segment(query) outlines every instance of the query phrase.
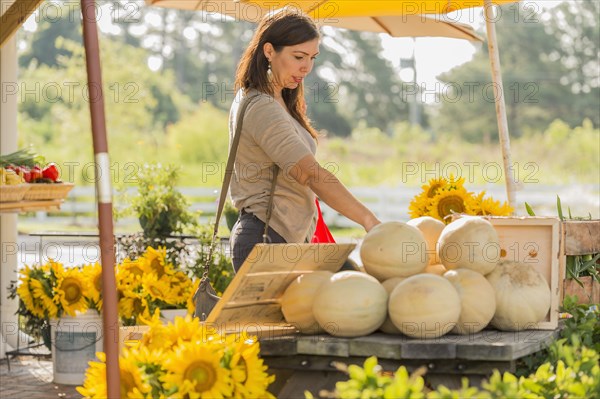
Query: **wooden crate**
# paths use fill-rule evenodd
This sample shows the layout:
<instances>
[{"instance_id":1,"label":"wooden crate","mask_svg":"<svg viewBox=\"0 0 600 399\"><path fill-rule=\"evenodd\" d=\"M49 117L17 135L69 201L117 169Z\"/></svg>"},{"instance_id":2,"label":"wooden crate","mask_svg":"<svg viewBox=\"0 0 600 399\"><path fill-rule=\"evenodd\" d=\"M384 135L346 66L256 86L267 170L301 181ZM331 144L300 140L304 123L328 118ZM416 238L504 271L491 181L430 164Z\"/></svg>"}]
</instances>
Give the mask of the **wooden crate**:
<instances>
[{"instance_id":1,"label":"wooden crate","mask_svg":"<svg viewBox=\"0 0 600 399\"><path fill-rule=\"evenodd\" d=\"M564 243L561 232L561 223L558 218L546 217L486 217L493 225L499 236L501 251L501 259L515 261L529 264L542 274L549 285L551 292L551 308L544 321L538 323L537 329L552 330L558 327L558 322L562 283L564 276L564 264L565 260L563 247Z\"/></svg>"},{"instance_id":2,"label":"wooden crate","mask_svg":"<svg viewBox=\"0 0 600 399\"><path fill-rule=\"evenodd\" d=\"M562 303L565 295L577 295L580 303L591 303L596 304L600 303L600 284L591 277L582 277L580 280L584 286L579 286L575 280L567 278L566 273L566 256L573 256L595 254L600 253L600 220L588 220L582 221L572 220L562 221L562 231L561 236L564 242L563 253L564 261L561 268L561 283L560 298Z\"/></svg>"},{"instance_id":3,"label":"wooden crate","mask_svg":"<svg viewBox=\"0 0 600 399\"><path fill-rule=\"evenodd\" d=\"M119 344L118 342L119 353L121 353L124 347L129 345L136 344L140 341L144 333L149 330L149 326L143 325L136 325L134 326L123 326L119 327Z\"/></svg>"},{"instance_id":4,"label":"wooden crate","mask_svg":"<svg viewBox=\"0 0 600 399\"><path fill-rule=\"evenodd\" d=\"M356 244L257 244L224 293L221 299L207 318L206 325L220 332L255 335L261 339L296 333L296 328L285 321L279 300L288 285L300 275L320 270L337 272L354 248Z\"/></svg>"}]
</instances>

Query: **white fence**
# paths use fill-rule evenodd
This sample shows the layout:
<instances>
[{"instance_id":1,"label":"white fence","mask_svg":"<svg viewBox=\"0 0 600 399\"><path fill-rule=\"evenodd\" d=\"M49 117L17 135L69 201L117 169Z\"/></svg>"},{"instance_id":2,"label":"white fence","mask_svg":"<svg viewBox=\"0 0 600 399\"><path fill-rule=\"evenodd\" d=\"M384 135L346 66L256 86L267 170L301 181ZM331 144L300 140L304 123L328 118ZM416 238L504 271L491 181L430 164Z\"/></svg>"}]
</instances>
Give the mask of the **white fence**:
<instances>
[{"instance_id":1,"label":"white fence","mask_svg":"<svg viewBox=\"0 0 600 399\"><path fill-rule=\"evenodd\" d=\"M517 195L517 214L526 215L524 202L529 203L538 215L551 216L557 215L556 206L556 195L560 196L565 216L567 213L567 206L571 209L573 216L587 216L589 212L595 218L600 217L600 185L541 186L537 184L521 187ZM374 212L382 221L397 220L408 220L408 208L410 200L422 190L418 187L370 187L368 188L351 188L350 191ZM74 188L65 202L61 207L61 211L48 214L44 212L21 216L22 220L34 219L37 223L47 221L56 224L89 226L96 224L95 188L91 186ZM191 210L202 212L201 216L202 222L209 222L216 212L218 189L210 188L187 188L183 187L179 190L187 197L191 205ZM357 227L355 223L343 217L323 203L322 205L324 217L328 225L342 227ZM493 186L469 186L470 191L478 192L484 190L498 200L505 200L504 186L495 185ZM136 221L129 218L116 221L118 225L130 225Z\"/></svg>"}]
</instances>

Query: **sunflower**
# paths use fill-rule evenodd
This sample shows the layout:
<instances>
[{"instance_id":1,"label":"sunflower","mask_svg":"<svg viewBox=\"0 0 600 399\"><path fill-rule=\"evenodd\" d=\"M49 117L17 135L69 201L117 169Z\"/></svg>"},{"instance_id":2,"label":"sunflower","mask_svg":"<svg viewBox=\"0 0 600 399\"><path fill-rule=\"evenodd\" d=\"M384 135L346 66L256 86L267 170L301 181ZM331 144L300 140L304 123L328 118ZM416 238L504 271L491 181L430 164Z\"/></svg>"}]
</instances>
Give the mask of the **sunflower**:
<instances>
[{"instance_id":1,"label":"sunflower","mask_svg":"<svg viewBox=\"0 0 600 399\"><path fill-rule=\"evenodd\" d=\"M514 210L509 204L505 202L502 204L498 201L493 199L492 197L484 198L485 190L475 197L471 207L471 212L473 215L486 216L484 215L503 216L507 216L511 215Z\"/></svg>"},{"instance_id":2,"label":"sunflower","mask_svg":"<svg viewBox=\"0 0 600 399\"><path fill-rule=\"evenodd\" d=\"M144 333L140 341L140 347L145 347L151 350L171 350L173 343L171 340L172 337L168 330L167 326L159 324L152 324L147 332Z\"/></svg>"},{"instance_id":3,"label":"sunflower","mask_svg":"<svg viewBox=\"0 0 600 399\"><path fill-rule=\"evenodd\" d=\"M135 260L133 261L129 259L125 259L120 265L119 263L118 273L122 273L126 276L130 273L135 281L139 277L140 278L146 274L151 272L146 263L139 260Z\"/></svg>"},{"instance_id":4,"label":"sunflower","mask_svg":"<svg viewBox=\"0 0 600 399\"><path fill-rule=\"evenodd\" d=\"M151 387L149 383L145 381L145 376L138 366L138 357L124 348L123 355L119 357L120 380L120 396L123 398L142 398L151 391ZM96 362L95 361L89 362L89 366L87 370L83 386L75 388L83 397L93 399L107 398L106 379L106 355L102 351L95 354L100 361Z\"/></svg>"},{"instance_id":5,"label":"sunflower","mask_svg":"<svg viewBox=\"0 0 600 399\"><path fill-rule=\"evenodd\" d=\"M97 310L101 310L103 302L101 297L102 291L102 268L99 263L92 265L88 265L83 268L83 273L87 281L87 286L88 290L85 295L94 305Z\"/></svg>"},{"instance_id":6,"label":"sunflower","mask_svg":"<svg viewBox=\"0 0 600 399\"><path fill-rule=\"evenodd\" d=\"M166 247L160 247L157 249L151 248L153 247L148 247L146 251L139 260L142 264L143 262L147 268L153 272L156 273L159 278L170 271L171 267L167 264L166 259Z\"/></svg>"},{"instance_id":7,"label":"sunflower","mask_svg":"<svg viewBox=\"0 0 600 399\"><path fill-rule=\"evenodd\" d=\"M260 348L254 337L249 339L243 340L238 337L232 338L234 335L227 336L228 347L233 347L233 352L229 366L234 384L234 397L243 398L254 398L258 397L265 398L275 398L267 390L268 387L276 378L267 374L267 369L259 355ZM238 343L233 344L234 339Z\"/></svg>"},{"instance_id":8,"label":"sunflower","mask_svg":"<svg viewBox=\"0 0 600 399\"><path fill-rule=\"evenodd\" d=\"M409 214L411 218L415 218L423 216L429 215L429 209L431 205L431 199L425 195L416 195L411 201L409 205Z\"/></svg>"},{"instance_id":9,"label":"sunflower","mask_svg":"<svg viewBox=\"0 0 600 399\"><path fill-rule=\"evenodd\" d=\"M472 195L462 187L454 189L447 187L438 190L435 196L432 200L430 211L430 216L438 219L446 223L450 222L449 216L455 213L466 213L470 207L470 203L472 200Z\"/></svg>"},{"instance_id":10,"label":"sunflower","mask_svg":"<svg viewBox=\"0 0 600 399\"><path fill-rule=\"evenodd\" d=\"M119 314L124 318L128 319L140 315L146 317L148 306L147 300L143 295L137 294L133 292L125 292L123 297L121 297L118 303Z\"/></svg>"},{"instance_id":11,"label":"sunflower","mask_svg":"<svg viewBox=\"0 0 600 399\"><path fill-rule=\"evenodd\" d=\"M72 268L65 271L59 278L56 286L54 290L54 302L60 304L67 315L75 316L75 311L85 311L87 308L86 298L83 293L88 291L86 281L78 268Z\"/></svg>"},{"instance_id":12,"label":"sunflower","mask_svg":"<svg viewBox=\"0 0 600 399\"><path fill-rule=\"evenodd\" d=\"M50 273L54 278L59 279L65 272L66 271L64 267L61 263L55 262L54 260L50 259L48 263L42 266L42 270L46 272L50 272Z\"/></svg>"},{"instance_id":13,"label":"sunflower","mask_svg":"<svg viewBox=\"0 0 600 399\"><path fill-rule=\"evenodd\" d=\"M169 300L171 296L171 289L170 282L165 279L157 279L155 274L147 274L142 279L142 285L143 289L153 300L157 300L165 302L170 303Z\"/></svg>"},{"instance_id":14,"label":"sunflower","mask_svg":"<svg viewBox=\"0 0 600 399\"><path fill-rule=\"evenodd\" d=\"M86 371L83 386L77 387L77 391L85 398L95 399L96 398L106 398L108 397L106 385L106 358L105 353L99 352L95 354L99 360L98 362L94 361L89 362L89 366Z\"/></svg>"},{"instance_id":15,"label":"sunflower","mask_svg":"<svg viewBox=\"0 0 600 399\"><path fill-rule=\"evenodd\" d=\"M220 365L222 354L218 345L210 344L197 345L193 342L180 345L165 362L165 367L167 374L163 377L166 390L177 389L177 397L187 397L191 399L202 398L220 398L231 397L233 388L230 371Z\"/></svg>"},{"instance_id":16,"label":"sunflower","mask_svg":"<svg viewBox=\"0 0 600 399\"><path fill-rule=\"evenodd\" d=\"M189 298L193 296L194 290L194 283L185 273L181 272L177 272L175 275L171 276L171 288L170 303L177 305L186 305Z\"/></svg>"},{"instance_id":17,"label":"sunflower","mask_svg":"<svg viewBox=\"0 0 600 399\"><path fill-rule=\"evenodd\" d=\"M51 288L46 289L45 285L41 281L36 279L30 280L30 284L32 295L35 301L40 301L45 312L49 318L55 318L58 314L58 307L54 301L52 295L48 292Z\"/></svg>"},{"instance_id":18,"label":"sunflower","mask_svg":"<svg viewBox=\"0 0 600 399\"><path fill-rule=\"evenodd\" d=\"M33 270L29 266L25 266L24 270L20 272L21 275L19 279L21 283L18 287L16 292L26 308L35 316L41 318L45 317L44 313L44 309L41 305L41 302L35 300L33 292L33 288L31 284L33 278L32 275Z\"/></svg>"},{"instance_id":19,"label":"sunflower","mask_svg":"<svg viewBox=\"0 0 600 399\"><path fill-rule=\"evenodd\" d=\"M151 391L151 387L147 382L143 381L143 377L142 372L138 366L136 357L125 348L123 354L119 359L120 377L120 390L122 398L141 398L145 397L145 394Z\"/></svg>"},{"instance_id":20,"label":"sunflower","mask_svg":"<svg viewBox=\"0 0 600 399\"><path fill-rule=\"evenodd\" d=\"M442 177L438 178L434 178L429 180L429 184L421 187L423 191L422 194L427 198L432 198L436 195L438 190L447 186L449 182L445 178Z\"/></svg>"},{"instance_id":21,"label":"sunflower","mask_svg":"<svg viewBox=\"0 0 600 399\"><path fill-rule=\"evenodd\" d=\"M166 331L166 340L170 342L172 345L190 342L206 342L207 330L204 326L202 326L197 318L192 318L190 314L184 318L180 317L176 317L173 323L168 325Z\"/></svg>"}]
</instances>

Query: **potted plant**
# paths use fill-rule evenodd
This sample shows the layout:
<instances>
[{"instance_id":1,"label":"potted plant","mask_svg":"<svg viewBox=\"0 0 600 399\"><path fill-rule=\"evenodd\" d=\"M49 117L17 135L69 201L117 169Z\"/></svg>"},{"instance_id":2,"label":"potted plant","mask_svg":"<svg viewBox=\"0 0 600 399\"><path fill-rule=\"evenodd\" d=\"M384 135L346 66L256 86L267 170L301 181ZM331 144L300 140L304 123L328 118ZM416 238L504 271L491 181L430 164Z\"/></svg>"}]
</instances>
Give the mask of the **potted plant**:
<instances>
[{"instance_id":1,"label":"potted plant","mask_svg":"<svg viewBox=\"0 0 600 399\"><path fill-rule=\"evenodd\" d=\"M155 313L160 312L165 319L170 319L166 316L169 310L179 310L179 314L193 313L194 305L192 296L200 280L194 282L186 273L175 266L167 259L166 249L148 247L145 253L137 259L126 259L117 265L116 277L119 300L118 304L120 318L123 325L128 326L147 323Z\"/></svg>"},{"instance_id":2,"label":"potted plant","mask_svg":"<svg viewBox=\"0 0 600 399\"><path fill-rule=\"evenodd\" d=\"M29 325L40 325L42 335L50 329L50 339L53 362L54 382L64 384L80 384L83 380L86 363L95 358L95 352L102 349L102 321L98 312L103 304L100 296L101 288L101 268L99 264L66 268L60 263L50 260L47 264L27 266L20 273L20 283L14 290L19 299L19 314L28 318Z\"/></svg>"},{"instance_id":3,"label":"potted plant","mask_svg":"<svg viewBox=\"0 0 600 399\"><path fill-rule=\"evenodd\" d=\"M164 239L175 233L182 233L186 228L197 226L197 215L189 210L189 204L185 197L176 188L179 176L178 168L171 166L163 166L159 164L144 164L137 174L137 183L138 191L137 195L131 198L125 198L130 205L118 213L122 216L133 214L137 217L145 237L151 239Z\"/></svg>"}]
</instances>

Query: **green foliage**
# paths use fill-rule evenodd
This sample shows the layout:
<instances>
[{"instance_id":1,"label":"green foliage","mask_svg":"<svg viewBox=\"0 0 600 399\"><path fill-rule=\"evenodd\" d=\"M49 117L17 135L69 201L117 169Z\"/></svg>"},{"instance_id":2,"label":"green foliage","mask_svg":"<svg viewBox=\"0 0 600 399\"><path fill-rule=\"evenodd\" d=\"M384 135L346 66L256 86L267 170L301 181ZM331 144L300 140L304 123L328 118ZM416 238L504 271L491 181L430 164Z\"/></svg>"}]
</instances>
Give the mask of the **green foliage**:
<instances>
[{"instance_id":1,"label":"green foliage","mask_svg":"<svg viewBox=\"0 0 600 399\"><path fill-rule=\"evenodd\" d=\"M568 313L573 317L564 320L564 327L561 331L561 337L571 342L575 337L585 346L591 348L600 353L600 309L597 304L593 307L583 304L578 304L577 298L573 296L565 296L561 311Z\"/></svg>"},{"instance_id":2,"label":"green foliage","mask_svg":"<svg viewBox=\"0 0 600 399\"><path fill-rule=\"evenodd\" d=\"M569 126L574 126L587 118L597 127L600 123L599 87L597 83L599 22L597 18L588 17L600 13L599 2L564 2L551 10L541 13L526 4L520 5L511 4L501 7L501 17L496 22L499 49L501 58L504 89L503 98L506 104L508 123L512 137L520 137L548 125L557 117L564 121ZM448 93L443 95L438 114L431 120L435 130L458 136L472 142L490 143L497 135L497 126L488 55L488 46L484 45L471 61L444 74L439 78L448 85Z\"/></svg>"},{"instance_id":3,"label":"green foliage","mask_svg":"<svg viewBox=\"0 0 600 399\"><path fill-rule=\"evenodd\" d=\"M186 229L197 225L197 215L189 211L189 205L185 197L176 188L178 181L178 169L170 165L165 167L160 164L144 164L137 174L138 192L135 197L125 199L128 206L120 212L121 216L133 214L137 217L143 230L145 237L152 239L156 238L163 239L168 237L175 233L183 233Z\"/></svg>"},{"instance_id":4,"label":"green foliage","mask_svg":"<svg viewBox=\"0 0 600 399\"><path fill-rule=\"evenodd\" d=\"M534 358L538 361L529 373L517 375L506 372L494 371L488 380L483 382L481 388L469 386L468 380L463 377L460 389L451 389L440 385L436 390L427 392L422 375L425 370L418 370L411 376L403 365L391 376L384 372L375 357L368 358L362 367L354 365L347 366L335 365L338 369L348 373L349 380L336 383L336 390L327 397L346 398L407 398L452 399L472 398L489 399L520 398L600 398L600 319L600 311L597 306L592 308L575 303L577 299L566 297L564 310L573 314L572 318L565 320L565 327L561 332L561 339L552 343L548 349L540 352L543 356ZM305 397L311 398L310 392Z\"/></svg>"},{"instance_id":5,"label":"green foliage","mask_svg":"<svg viewBox=\"0 0 600 399\"><path fill-rule=\"evenodd\" d=\"M215 248L213 254L212 259L208 260L208 250L211 244L213 231L211 226L203 226L198 229L196 233L198 240L198 246L194 256L194 260L187 265L188 269L195 276L199 278L204 274L206 265L209 264L209 271L208 276L212 286L215 290L218 296L221 296L232 280L235 275L231 259L225 255L225 250L221 241L219 240L213 244Z\"/></svg>"},{"instance_id":6,"label":"green foliage","mask_svg":"<svg viewBox=\"0 0 600 399\"><path fill-rule=\"evenodd\" d=\"M57 49L65 49L72 54L68 57L58 57L56 66L38 65L34 60L29 67L20 70L19 85L31 91L31 94L20 93L19 98L19 144L23 147L30 145L42 150L48 161L56 161L61 167L64 179L79 184L94 184L92 143L90 130L89 101L84 52L81 44L59 37L55 45ZM101 47L107 130L111 159L111 171L114 183L126 182L137 165L162 158L164 151L164 124L176 118L164 107L167 102L174 104L180 113L189 110L188 101L177 92L172 90L173 78L169 72L160 75L140 66L146 64L146 52L121 43L101 40Z\"/></svg>"}]
</instances>

